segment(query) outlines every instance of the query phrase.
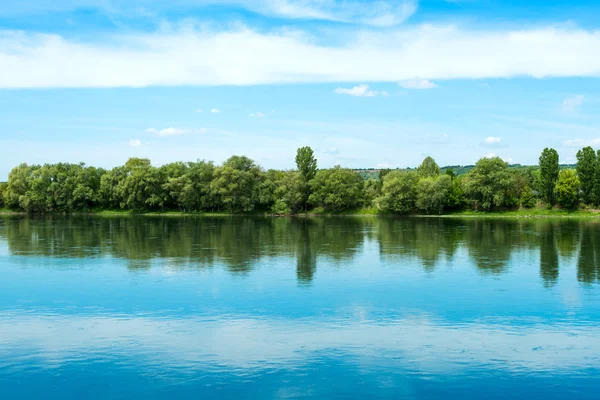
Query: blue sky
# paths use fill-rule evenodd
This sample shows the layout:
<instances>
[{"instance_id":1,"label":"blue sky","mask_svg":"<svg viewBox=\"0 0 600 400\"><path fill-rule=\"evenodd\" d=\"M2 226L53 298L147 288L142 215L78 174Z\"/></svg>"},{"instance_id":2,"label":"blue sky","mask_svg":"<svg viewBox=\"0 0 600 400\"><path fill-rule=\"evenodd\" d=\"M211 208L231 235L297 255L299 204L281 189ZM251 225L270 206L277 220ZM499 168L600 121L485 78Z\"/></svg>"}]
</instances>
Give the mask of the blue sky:
<instances>
[{"instance_id":1,"label":"blue sky","mask_svg":"<svg viewBox=\"0 0 600 400\"><path fill-rule=\"evenodd\" d=\"M376 167L414 166L429 154L442 165L470 164L485 156L496 155L514 163L533 164L547 145L558 149L562 162L573 162L576 151L584 145L600 148L600 22L598 1L408 0L404 1L314 0L32 0L0 3L0 180L5 180L11 168L19 163L78 162L108 167L124 163L128 157L148 157L157 165L172 161L204 159L220 162L233 154L249 155L266 168L292 168L296 147L310 144L316 151L321 166Z\"/></svg>"}]
</instances>

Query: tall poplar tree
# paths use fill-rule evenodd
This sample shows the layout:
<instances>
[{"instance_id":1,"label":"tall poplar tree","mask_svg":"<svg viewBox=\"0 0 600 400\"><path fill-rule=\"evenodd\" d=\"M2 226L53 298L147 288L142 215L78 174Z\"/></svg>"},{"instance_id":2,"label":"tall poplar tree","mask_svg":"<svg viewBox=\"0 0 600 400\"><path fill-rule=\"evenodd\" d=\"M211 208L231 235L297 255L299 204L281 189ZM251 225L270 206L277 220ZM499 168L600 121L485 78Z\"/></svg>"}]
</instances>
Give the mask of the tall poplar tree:
<instances>
[{"instance_id":1,"label":"tall poplar tree","mask_svg":"<svg viewBox=\"0 0 600 400\"><path fill-rule=\"evenodd\" d=\"M582 193L582 197L585 204L591 205L595 203L596 170L597 166L596 152L592 148L588 146L577 152L577 174L580 181Z\"/></svg>"},{"instance_id":2,"label":"tall poplar tree","mask_svg":"<svg viewBox=\"0 0 600 400\"><path fill-rule=\"evenodd\" d=\"M547 204L550 207L555 204L555 189L559 176L559 156L556 150L551 148L545 148L542 153L539 159L540 171L540 181L541 197Z\"/></svg>"}]
</instances>

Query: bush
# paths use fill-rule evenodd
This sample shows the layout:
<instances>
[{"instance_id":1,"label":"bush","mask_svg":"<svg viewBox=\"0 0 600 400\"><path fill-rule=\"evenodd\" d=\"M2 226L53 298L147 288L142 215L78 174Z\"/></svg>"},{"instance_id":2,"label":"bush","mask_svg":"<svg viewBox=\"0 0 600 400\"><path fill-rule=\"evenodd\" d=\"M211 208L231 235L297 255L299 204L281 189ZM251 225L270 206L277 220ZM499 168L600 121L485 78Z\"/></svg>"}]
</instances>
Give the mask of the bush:
<instances>
[{"instance_id":1,"label":"bush","mask_svg":"<svg viewBox=\"0 0 600 400\"><path fill-rule=\"evenodd\" d=\"M565 170L560 172L557 184L555 188L556 198L559 205L570 210L578 206L579 200L580 181L574 170Z\"/></svg>"}]
</instances>

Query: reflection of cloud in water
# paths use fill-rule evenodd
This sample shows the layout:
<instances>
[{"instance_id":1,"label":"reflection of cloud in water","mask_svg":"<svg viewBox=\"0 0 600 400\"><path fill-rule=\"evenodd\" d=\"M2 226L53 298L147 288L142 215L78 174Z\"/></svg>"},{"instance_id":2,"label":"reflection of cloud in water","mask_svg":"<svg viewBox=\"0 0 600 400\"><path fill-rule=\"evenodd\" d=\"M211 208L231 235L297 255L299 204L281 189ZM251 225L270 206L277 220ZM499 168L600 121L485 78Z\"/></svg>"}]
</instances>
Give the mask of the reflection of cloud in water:
<instances>
[{"instance_id":1,"label":"reflection of cloud in water","mask_svg":"<svg viewBox=\"0 0 600 400\"><path fill-rule=\"evenodd\" d=\"M548 325L529 320L520 320L516 326L506 321L485 321L452 325L424 317L412 317L386 322L343 320L318 321L313 319L287 320L274 320L243 318L215 319L176 319L148 317L127 318L123 317L33 316L5 313L0 315L0 369L22 369L15 357L40 360L44 368L58 367L71 362L83 362L89 359L112 361L136 357L136 366L141 358L147 367L164 371L228 370L244 373L275 368L297 368L324 357L341 355L366 369L393 365L423 372L451 374L468 368L494 368L526 373L550 373L568 369L596 368L600 361L600 328L586 325L573 326L568 323Z\"/></svg>"}]
</instances>

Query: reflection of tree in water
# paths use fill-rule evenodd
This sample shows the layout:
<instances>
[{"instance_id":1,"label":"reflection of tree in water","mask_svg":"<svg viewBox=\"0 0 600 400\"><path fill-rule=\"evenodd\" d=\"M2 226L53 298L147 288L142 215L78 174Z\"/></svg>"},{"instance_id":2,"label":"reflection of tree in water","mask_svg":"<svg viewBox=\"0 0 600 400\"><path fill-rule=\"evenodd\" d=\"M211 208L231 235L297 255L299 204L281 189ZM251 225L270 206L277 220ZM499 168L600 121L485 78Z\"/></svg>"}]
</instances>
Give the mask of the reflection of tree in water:
<instances>
[{"instance_id":1,"label":"reflection of tree in water","mask_svg":"<svg viewBox=\"0 0 600 400\"><path fill-rule=\"evenodd\" d=\"M564 221L560 221L560 223L554 222L554 229L556 237L557 248L559 252L560 256L567 258L575 257L579 246L581 227L587 223L575 220L566 220Z\"/></svg>"},{"instance_id":2,"label":"reflection of tree in water","mask_svg":"<svg viewBox=\"0 0 600 400\"><path fill-rule=\"evenodd\" d=\"M557 231L553 222L543 224L539 227L540 259L540 273L545 287L550 287L556 284L559 274L559 260L556 242Z\"/></svg>"},{"instance_id":3,"label":"reflection of tree in water","mask_svg":"<svg viewBox=\"0 0 600 400\"><path fill-rule=\"evenodd\" d=\"M317 265L317 251L315 247L315 242L311 234L310 226L315 223L313 219L302 218L300 219L294 219L294 224L298 233L298 237L296 251L296 258L297 262L296 271L298 282L302 284L310 284L316 271Z\"/></svg>"},{"instance_id":4,"label":"reflection of tree in water","mask_svg":"<svg viewBox=\"0 0 600 400\"><path fill-rule=\"evenodd\" d=\"M295 258L297 281L302 284L311 284L317 271L318 260L323 259L340 267L357 256L366 240L376 240L379 244L380 256L390 261L409 264L411 260L418 260L426 271L432 271L441 261L452 259L461 245L482 273L500 274L506 271L512 252L520 250L540 251L540 276L546 286L551 286L557 281L559 272L559 254L564 257L574 257L580 248L577 264L579 281L596 283L600 278L600 224L587 222L569 221L554 222L545 220L527 221L480 219L417 218L277 218L221 217L214 218L162 217L92 217L82 216L60 217L10 217L0 218L0 236L6 243L11 254L69 258L100 257L109 256L125 260L130 271L143 271L158 263L169 268L207 268L221 263L233 274L246 274L263 259L271 257Z\"/></svg>"},{"instance_id":5,"label":"reflection of tree in water","mask_svg":"<svg viewBox=\"0 0 600 400\"><path fill-rule=\"evenodd\" d=\"M459 246L462 234L461 228L465 224L459 221L445 218L383 218L378 220L376 232L379 242L381 256L392 260L396 259L399 262L415 257L419 259L426 270L432 271L443 256L447 260L452 258Z\"/></svg>"},{"instance_id":6,"label":"reflection of tree in water","mask_svg":"<svg viewBox=\"0 0 600 400\"><path fill-rule=\"evenodd\" d=\"M512 252L519 248L527 248L531 239L521 221L475 219L468 222L467 227L466 244L469 255L482 273L498 275L505 272L509 262Z\"/></svg>"},{"instance_id":7,"label":"reflection of tree in water","mask_svg":"<svg viewBox=\"0 0 600 400\"><path fill-rule=\"evenodd\" d=\"M580 251L577 266L577 274L579 282L590 283L597 283L600 278L600 225L597 223L584 224L581 230Z\"/></svg>"},{"instance_id":8,"label":"reflection of tree in water","mask_svg":"<svg viewBox=\"0 0 600 400\"><path fill-rule=\"evenodd\" d=\"M360 248L363 238L360 220L351 218L309 219L226 217L209 218L165 217L95 217L74 216L70 217L27 217L5 218L0 234L6 241L12 254L73 258L110 256L127 260L130 271L141 271L149 268L153 259L166 259L169 268L210 267L220 262L230 271L237 274L249 272L255 263L266 257L296 256L298 279L302 282L310 282L315 272L318 255L326 257L337 263L352 259Z\"/></svg>"}]
</instances>

